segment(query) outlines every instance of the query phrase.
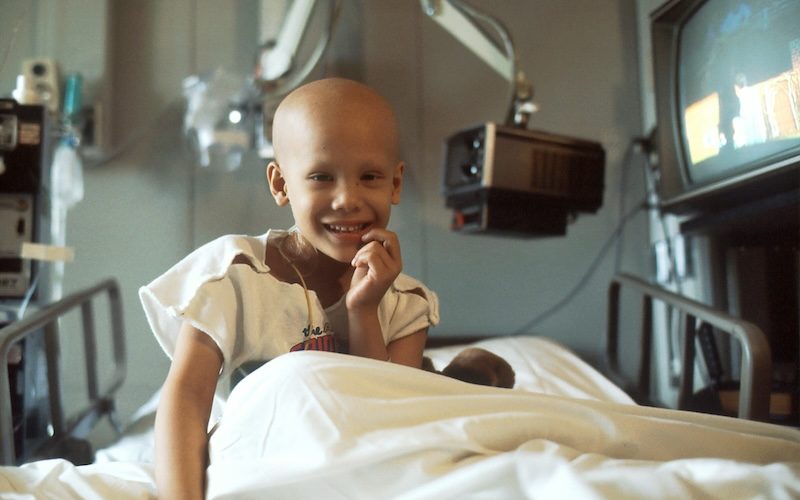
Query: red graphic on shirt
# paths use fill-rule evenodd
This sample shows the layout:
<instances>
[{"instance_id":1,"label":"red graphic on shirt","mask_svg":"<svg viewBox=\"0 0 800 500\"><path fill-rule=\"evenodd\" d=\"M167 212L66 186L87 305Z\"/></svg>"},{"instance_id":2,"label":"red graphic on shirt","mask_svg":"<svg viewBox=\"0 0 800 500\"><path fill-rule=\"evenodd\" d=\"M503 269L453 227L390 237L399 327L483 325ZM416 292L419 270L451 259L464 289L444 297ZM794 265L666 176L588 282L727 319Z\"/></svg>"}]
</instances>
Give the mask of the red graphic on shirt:
<instances>
[{"instance_id":1,"label":"red graphic on shirt","mask_svg":"<svg viewBox=\"0 0 800 500\"><path fill-rule=\"evenodd\" d=\"M316 351L337 352L335 338L333 334L327 334L318 336L307 339L302 342L295 345L290 349L290 352L309 350Z\"/></svg>"}]
</instances>

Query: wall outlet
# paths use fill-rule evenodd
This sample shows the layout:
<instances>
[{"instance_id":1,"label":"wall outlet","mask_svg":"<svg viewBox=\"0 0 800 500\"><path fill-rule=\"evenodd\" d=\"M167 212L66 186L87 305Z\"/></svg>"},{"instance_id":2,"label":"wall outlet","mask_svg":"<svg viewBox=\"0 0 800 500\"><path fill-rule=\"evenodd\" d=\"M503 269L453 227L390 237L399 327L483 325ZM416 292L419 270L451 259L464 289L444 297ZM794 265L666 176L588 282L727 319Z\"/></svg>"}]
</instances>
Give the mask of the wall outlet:
<instances>
[{"instance_id":1,"label":"wall outlet","mask_svg":"<svg viewBox=\"0 0 800 500\"><path fill-rule=\"evenodd\" d=\"M46 106L52 114L56 114L60 113L61 105L61 89L60 78L57 64L53 59L45 58L25 59L22 64L22 81L25 87L25 95L30 97L38 102L23 102L23 104L42 104Z\"/></svg>"}]
</instances>

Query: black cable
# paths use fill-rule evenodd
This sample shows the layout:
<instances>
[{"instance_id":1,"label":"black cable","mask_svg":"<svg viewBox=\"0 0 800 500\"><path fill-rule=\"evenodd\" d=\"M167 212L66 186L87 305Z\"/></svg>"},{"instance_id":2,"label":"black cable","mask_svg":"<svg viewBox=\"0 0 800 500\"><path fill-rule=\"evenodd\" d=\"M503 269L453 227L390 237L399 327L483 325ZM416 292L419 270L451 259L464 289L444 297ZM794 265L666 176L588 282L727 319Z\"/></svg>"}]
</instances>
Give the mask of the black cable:
<instances>
[{"instance_id":1,"label":"black cable","mask_svg":"<svg viewBox=\"0 0 800 500\"><path fill-rule=\"evenodd\" d=\"M626 223L641 210L649 206L645 201L639 203L622 218L616 228L611 235L606 241L596 256L583 276L568 294L553 306L539 314L524 325L516 330L513 334L522 334L557 312L573 299L582 289L597 269L600 263L618 237Z\"/></svg>"},{"instance_id":2,"label":"black cable","mask_svg":"<svg viewBox=\"0 0 800 500\"><path fill-rule=\"evenodd\" d=\"M653 161L656 149L655 138L655 129L653 129L648 137L639 139L637 143L644 154L645 187L651 208L661 230L663 240L667 254L667 276L665 285L673 284L676 293L683 296L683 289L680 277L677 271L677 263L674 249L663 210L661 208L661 198L659 194L660 175L656 169L657 161ZM668 367L669 373L674 383L679 375L681 354L680 338L678 331L680 327L676 327L676 310L671 310L666 315L666 327ZM656 260L656 266L660 265L660 261Z\"/></svg>"},{"instance_id":3,"label":"black cable","mask_svg":"<svg viewBox=\"0 0 800 500\"><path fill-rule=\"evenodd\" d=\"M618 273L621 267L622 249L624 242L624 228L628 221L642 209L651 207L648 203L651 193L648 185L645 186L647 197L630 211L626 212L624 194L627 181L627 172L637 151L644 152L646 156L649 152L650 143L648 139L634 138L626 150L621 167L619 190L620 200L618 222L617 226L594 259L583 276L568 294L553 306L538 315L516 330L515 334L523 333L559 311L579 293L594 273L613 243L617 242L614 267L614 274Z\"/></svg>"},{"instance_id":4,"label":"black cable","mask_svg":"<svg viewBox=\"0 0 800 500\"><path fill-rule=\"evenodd\" d=\"M674 250L666 222L664 213L661 209L661 199L659 193L659 186L660 178L655 170L653 161L651 161L655 150L655 130L653 130L648 137L638 139L633 143L642 151L644 158L644 177L646 194L651 206L650 208L655 211L655 216L661 229L664 242L666 246L668 269L667 283L674 283L677 293L682 294L682 289L680 280L677 271L677 263Z\"/></svg>"},{"instance_id":5,"label":"black cable","mask_svg":"<svg viewBox=\"0 0 800 500\"><path fill-rule=\"evenodd\" d=\"M157 114L155 118L128 136L128 138L115 149L102 157L94 159L84 159L84 166L87 168L97 168L108 164L118 159L135 147L142 143L148 137L160 129L160 125L164 123L164 119L173 111L173 106L183 103L183 98L179 97L174 99L166 104Z\"/></svg>"}]
</instances>

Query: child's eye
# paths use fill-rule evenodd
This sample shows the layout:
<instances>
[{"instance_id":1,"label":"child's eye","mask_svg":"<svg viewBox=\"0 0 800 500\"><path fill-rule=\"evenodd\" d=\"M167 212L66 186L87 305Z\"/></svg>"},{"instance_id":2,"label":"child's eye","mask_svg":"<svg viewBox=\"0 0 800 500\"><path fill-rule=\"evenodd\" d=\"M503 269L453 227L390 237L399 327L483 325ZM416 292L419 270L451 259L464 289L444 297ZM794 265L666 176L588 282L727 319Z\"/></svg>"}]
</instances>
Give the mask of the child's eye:
<instances>
[{"instance_id":1,"label":"child's eye","mask_svg":"<svg viewBox=\"0 0 800 500\"><path fill-rule=\"evenodd\" d=\"M333 179L332 175L325 173L314 173L310 175L309 174L308 179L317 182L328 182L332 180L334 180Z\"/></svg>"},{"instance_id":2,"label":"child's eye","mask_svg":"<svg viewBox=\"0 0 800 500\"><path fill-rule=\"evenodd\" d=\"M380 179L383 178L382 174L376 173L366 173L361 176L362 181L370 182L371 181L375 181Z\"/></svg>"}]
</instances>

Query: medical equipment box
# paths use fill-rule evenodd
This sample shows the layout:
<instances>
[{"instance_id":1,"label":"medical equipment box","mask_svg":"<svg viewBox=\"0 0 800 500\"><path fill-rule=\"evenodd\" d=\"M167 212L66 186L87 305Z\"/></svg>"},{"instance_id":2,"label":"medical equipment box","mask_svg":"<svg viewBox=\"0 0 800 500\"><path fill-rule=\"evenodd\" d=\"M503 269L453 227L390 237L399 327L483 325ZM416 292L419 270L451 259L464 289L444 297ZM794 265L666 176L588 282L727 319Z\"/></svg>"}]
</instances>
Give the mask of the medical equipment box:
<instances>
[{"instance_id":1,"label":"medical equipment box","mask_svg":"<svg viewBox=\"0 0 800 500\"><path fill-rule=\"evenodd\" d=\"M512 234L527 236L553 236L565 234L567 222L579 212L596 212L601 205L604 186L605 152L600 143L487 122L482 125L456 133L446 140L444 186L447 207L454 209L453 228L459 231Z\"/></svg>"}]
</instances>

